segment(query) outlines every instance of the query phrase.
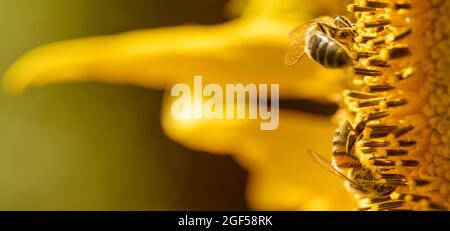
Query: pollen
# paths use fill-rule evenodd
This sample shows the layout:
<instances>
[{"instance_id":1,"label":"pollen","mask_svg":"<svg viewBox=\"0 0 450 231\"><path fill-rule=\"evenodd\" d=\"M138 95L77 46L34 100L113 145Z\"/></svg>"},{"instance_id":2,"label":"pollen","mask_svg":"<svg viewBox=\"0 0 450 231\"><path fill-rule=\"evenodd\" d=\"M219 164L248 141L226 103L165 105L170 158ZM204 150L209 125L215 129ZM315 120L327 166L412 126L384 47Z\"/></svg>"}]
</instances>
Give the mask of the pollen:
<instances>
[{"instance_id":1,"label":"pollen","mask_svg":"<svg viewBox=\"0 0 450 231\"><path fill-rule=\"evenodd\" d=\"M363 165L380 175L392 177L390 180L380 179L378 183L388 186L395 186L395 190L383 198L374 198L370 196L360 199L361 210L446 210L450 209L450 67L450 26L449 22L450 0L356 0L346 8L356 16L355 29L357 34L350 46L357 57L349 82L353 84L344 92L342 106L348 111L347 115L355 125L362 118L368 119L368 124L357 143L359 158Z\"/></svg>"}]
</instances>

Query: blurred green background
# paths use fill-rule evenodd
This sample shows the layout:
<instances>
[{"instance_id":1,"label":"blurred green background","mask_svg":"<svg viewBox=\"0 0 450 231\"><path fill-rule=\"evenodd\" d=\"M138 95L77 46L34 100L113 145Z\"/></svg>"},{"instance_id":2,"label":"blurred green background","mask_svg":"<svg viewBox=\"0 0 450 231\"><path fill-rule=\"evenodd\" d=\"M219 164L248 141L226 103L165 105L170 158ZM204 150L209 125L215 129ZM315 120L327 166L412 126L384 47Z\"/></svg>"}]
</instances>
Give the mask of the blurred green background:
<instances>
[{"instance_id":1,"label":"blurred green background","mask_svg":"<svg viewBox=\"0 0 450 231\"><path fill-rule=\"evenodd\" d=\"M10 96L0 93L0 210L225 210L238 210L247 209L244 201L246 172L229 157L210 155L189 150L170 140L163 134L159 120L162 92L128 86L116 86L95 83L65 84L30 89L20 96ZM23 53L36 46L50 42L93 35L110 34L136 29L176 25L191 22L203 24L219 23L225 20L222 13L225 0L11 0L0 0L0 72L4 72L7 67Z\"/></svg>"}]
</instances>

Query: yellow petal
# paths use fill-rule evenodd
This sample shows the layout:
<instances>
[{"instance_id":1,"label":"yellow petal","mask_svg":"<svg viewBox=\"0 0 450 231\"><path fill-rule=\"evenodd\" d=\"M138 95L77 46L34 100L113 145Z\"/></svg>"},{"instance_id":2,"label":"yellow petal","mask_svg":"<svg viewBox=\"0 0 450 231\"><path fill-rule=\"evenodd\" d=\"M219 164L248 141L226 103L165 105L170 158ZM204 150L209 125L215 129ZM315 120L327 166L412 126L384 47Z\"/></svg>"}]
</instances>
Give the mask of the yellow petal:
<instances>
[{"instance_id":1,"label":"yellow petal","mask_svg":"<svg viewBox=\"0 0 450 231\"><path fill-rule=\"evenodd\" d=\"M86 81L96 81L111 83L131 84L159 89L191 78L197 74L201 74L210 81L221 83L233 81L248 82L275 82L281 84L281 95L292 97L324 98L325 92L337 92L339 88L338 79L330 77L330 71L325 71L318 65L306 59L292 69L283 65L283 57L288 43L286 34L296 25L291 22L262 19L257 20L239 20L216 26L186 26L138 31L111 36L87 38L47 45L36 49L25 55L8 70L4 79L4 86L10 92L15 93L20 92L30 86L61 82Z\"/></svg>"},{"instance_id":2,"label":"yellow petal","mask_svg":"<svg viewBox=\"0 0 450 231\"><path fill-rule=\"evenodd\" d=\"M259 17L298 20L309 20L311 16L316 17L314 16L332 15L345 10L342 6L342 0L320 0L310 1L288 0L231 0L227 6L226 13L232 16L239 15L242 17Z\"/></svg>"},{"instance_id":3,"label":"yellow petal","mask_svg":"<svg viewBox=\"0 0 450 231\"><path fill-rule=\"evenodd\" d=\"M328 117L322 117L299 112L281 111L279 128L272 131L259 131L260 120L175 120L171 115L171 109L172 101L176 98L167 95L163 105L162 116L162 122L165 132L173 139L188 147L198 150L212 152L218 154L234 154L235 159L245 168L249 170L248 201L253 209L264 210L344 210L353 208L355 205L350 196L342 186L343 182L314 163L306 151L309 147L327 156L331 151L331 142L334 126Z\"/></svg>"}]
</instances>

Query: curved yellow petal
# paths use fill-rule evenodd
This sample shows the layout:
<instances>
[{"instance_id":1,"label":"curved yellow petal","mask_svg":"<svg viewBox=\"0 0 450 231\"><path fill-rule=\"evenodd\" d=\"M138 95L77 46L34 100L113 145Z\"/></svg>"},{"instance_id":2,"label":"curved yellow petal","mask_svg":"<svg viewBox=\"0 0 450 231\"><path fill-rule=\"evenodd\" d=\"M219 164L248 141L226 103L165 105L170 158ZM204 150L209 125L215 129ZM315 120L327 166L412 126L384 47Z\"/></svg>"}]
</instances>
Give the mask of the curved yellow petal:
<instances>
[{"instance_id":1,"label":"curved yellow petal","mask_svg":"<svg viewBox=\"0 0 450 231\"><path fill-rule=\"evenodd\" d=\"M328 117L322 117L299 112L281 111L280 116L280 123L278 129L271 131L261 131L259 128L261 120L175 120L171 114L171 106L174 98L168 94L165 98L161 117L164 130L171 138L190 148L220 154L233 154L236 160L245 168L249 170L250 180L248 187L248 201L253 209L264 210L346 210L355 207L350 196L341 186L344 182L315 164L306 151L309 147L327 156L331 149L331 142L334 126Z\"/></svg>"},{"instance_id":2,"label":"curved yellow petal","mask_svg":"<svg viewBox=\"0 0 450 231\"><path fill-rule=\"evenodd\" d=\"M283 57L288 43L286 34L297 24L283 21L259 19L257 20L239 20L216 26L184 26L132 32L111 36L87 38L47 45L36 49L26 54L7 71L4 78L4 86L10 93L18 93L30 86L35 86L58 82L89 81L98 81L108 83L130 84L159 89L191 78L199 73L212 82L222 83L231 81L250 82L275 82L281 84L281 92L282 96L297 97L324 98L324 92L338 92L337 78L329 77L331 71L325 71L319 66L306 59L296 66L288 69L283 63Z\"/></svg>"}]
</instances>

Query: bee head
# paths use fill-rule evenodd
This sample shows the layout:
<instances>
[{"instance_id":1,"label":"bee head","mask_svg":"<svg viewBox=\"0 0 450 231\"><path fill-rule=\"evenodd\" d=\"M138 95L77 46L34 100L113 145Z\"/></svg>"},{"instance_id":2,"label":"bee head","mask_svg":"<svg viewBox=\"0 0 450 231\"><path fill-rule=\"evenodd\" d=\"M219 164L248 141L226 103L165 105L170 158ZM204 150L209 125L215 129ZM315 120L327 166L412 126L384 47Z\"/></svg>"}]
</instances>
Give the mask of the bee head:
<instances>
[{"instance_id":1,"label":"bee head","mask_svg":"<svg viewBox=\"0 0 450 231\"><path fill-rule=\"evenodd\" d=\"M362 167L357 167L359 168L353 168L350 174L350 178L359 184L355 184L351 182L347 182L346 186L348 190L354 192L355 194L362 195L367 195L373 193L373 190L370 189L373 187L373 174L370 170L370 169Z\"/></svg>"}]
</instances>

